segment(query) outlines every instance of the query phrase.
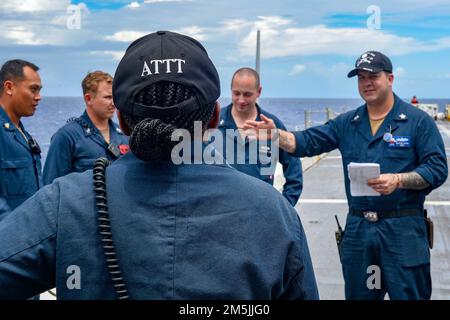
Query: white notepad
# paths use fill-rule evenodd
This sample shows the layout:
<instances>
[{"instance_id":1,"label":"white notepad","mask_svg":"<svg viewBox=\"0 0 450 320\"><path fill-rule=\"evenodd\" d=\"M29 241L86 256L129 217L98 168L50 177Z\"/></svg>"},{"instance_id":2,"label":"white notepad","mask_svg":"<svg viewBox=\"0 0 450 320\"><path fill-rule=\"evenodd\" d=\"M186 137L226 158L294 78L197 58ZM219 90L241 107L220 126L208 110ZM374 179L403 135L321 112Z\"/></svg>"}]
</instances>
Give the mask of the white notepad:
<instances>
[{"instance_id":1,"label":"white notepad","mask_svg":"<svg viewBox=\"0 0 450 320\"><path fill-rule=\"evenodd\" d=\"M347 165L348 173L350 181L350 190L352 196L380 196L380 193L375 191L374 189L367 185L367 179L378 178L380 175L380 165L377 163L356 163L352 162Z\"/></svg>"}]
</instances>

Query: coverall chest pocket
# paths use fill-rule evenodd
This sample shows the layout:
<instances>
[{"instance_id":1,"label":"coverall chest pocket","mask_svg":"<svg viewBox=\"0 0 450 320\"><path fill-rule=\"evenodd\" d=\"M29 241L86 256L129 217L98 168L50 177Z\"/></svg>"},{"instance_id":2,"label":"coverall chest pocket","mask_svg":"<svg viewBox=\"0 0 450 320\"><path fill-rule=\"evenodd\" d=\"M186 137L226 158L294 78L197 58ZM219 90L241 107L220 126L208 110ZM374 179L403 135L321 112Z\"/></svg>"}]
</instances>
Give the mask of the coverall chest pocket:
<instances>
[{"instance_id":1,"label":"coverall chest pocket","mask_svg":"<svg viewBox=\"0 0 450 320\"><path fill-rule=\"evenodd\" d=\"M408 159L414 159L415 157L414 149L412 148L385 148L384 153L385 157L389 158Z\"/></svg>"},{"instance_id":2,"label":"coverall chest pocket","mask_svg":"<svg viewBox=\"0 0 450 320\"><path fill-rule=\"evenodd\" d=\"M10 197L19 197L25 195L31 187L30 183L26 183L29 179L33 178L29 169L33 167L32 159L10 159L0 161L0 184L2 192L5 196Z\"/></svg>"},{"instance_id":3,"label":"coverall chest pocket","mask_svg":"<svg viewBox=\"0 0 450 320\"><path fill-rule=\"evenodd\" d=\"M353 148L346 148L340 149L342 157L348 162L357 162L360 156L360 151L362 151L355 146L351 147Z\"/></svg>"},{"instance_id":4,"label":"coverall chest pocket","mask_svg":"<svg viewBox=\"0 0 450 320\"><path fill-rule=\"evenodd\" d=\"M77 170L81 172L84 171L91 169L95 166L94 165L96 159L79 159L77 162Z\"/></svg>"},{"instance_id":5,"label":"coverall chest pocket","mask_svg":"<svg viewBox=\"0 0 450 320\"><path fill-rule=\"evenodd\" d=\"M381 168L382 172L408 172L414 170L417 166L417 159L413 148L385 148L383 151L383 155L386 160L381 162Z\"/></svg>"}]
</instances>

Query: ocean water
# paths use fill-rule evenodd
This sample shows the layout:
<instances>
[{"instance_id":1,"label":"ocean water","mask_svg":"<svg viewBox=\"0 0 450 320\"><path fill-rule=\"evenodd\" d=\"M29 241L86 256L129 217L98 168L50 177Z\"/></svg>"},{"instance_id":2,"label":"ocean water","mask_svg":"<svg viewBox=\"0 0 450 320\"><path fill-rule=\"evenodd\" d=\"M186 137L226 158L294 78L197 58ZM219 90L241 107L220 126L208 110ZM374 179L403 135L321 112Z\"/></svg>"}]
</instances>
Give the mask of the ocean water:
<instances>
[{"instance_id":1,"label":"ocean water","mask_svg":"<svg viewBox=\"0 0 450 320\"><path fill-rule=\"evenodd\" d=\"M305 128L305 110L313 111L311 114L311 125L317 125L326 122L326 108L331 108L335 115L341 113L354 109L364 102L360 99L329 99L297 98L261 98L258 103L262 108L275 115L284 123L288 130L299 130ZM67 119L80 116L84 112L85 106L82 97L43 97L34 116L22 119L23 124L28 132L33 135L40 145L42 150L42 160L44 163L52 135L62 126L66 123ZM439 111L443 112L446 104L450 103L450 99L421 99L421 103L437 103L439 106ZM221 98L220 103L223 107L227 106L232 101L228 98Z\"/></svg>"}]
</instances>

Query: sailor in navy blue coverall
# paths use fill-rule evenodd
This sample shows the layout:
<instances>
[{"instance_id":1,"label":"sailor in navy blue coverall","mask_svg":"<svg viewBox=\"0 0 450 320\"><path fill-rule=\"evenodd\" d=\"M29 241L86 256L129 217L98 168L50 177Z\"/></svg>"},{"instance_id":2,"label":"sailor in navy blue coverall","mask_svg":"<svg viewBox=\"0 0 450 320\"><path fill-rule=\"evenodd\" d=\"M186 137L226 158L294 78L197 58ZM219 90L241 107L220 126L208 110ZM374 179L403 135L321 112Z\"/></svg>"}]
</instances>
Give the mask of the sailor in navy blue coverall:
<instances>
[{"instance_id":1,"label":"sailor in navy blue coverall","mask_svg":"<svg viewBox=\"0 0 450 320\"><path fill-rule=\"evenodd\" d=\"M70 119L68 123L57 131L52 138L51 143L44 166L44 184L50 184L55 178L66 175L72 172L81 172L93 168L95 160L101 157L105 157L112 161L128 151L128 139L122 132L118 125L109 119L110 143L107 143L102 135L99 131L93 124L86 111L78 118ZM115 154L108 148L112 143L119 153Z\"/></svg>"},{"instance_id":2,"label":"sailor in navy blue coverall","mask_svg":"<svg viewBox=\"0 0 450 320\"><path fill-rule=\"evenodd\" d=\"M96 211L96 195L93 191L93 170L71 174L57 179L3 219L0 225L0 299L24 298L56 286L58 299L115 299L126 284L128 296L134 299L318 299L318 293L306 237L296 210L270 185L238 171L223 163L223 159L214 164L202 148L190 158L188 163L175 164L171 159L172 148L166 148L175 127L192 128L195 119L202 121L206 128L216 127L219 121L218 99L220 94L219 75L202 45L192 38L169 32L160 31L137 40L129 47L116 72L114 83L114 98L120 111L118 118L125 133L131 133L131 151L107 167L102 197L107 199L108 215ZM142 77L142 61L162 61L172 62L172 70L179 68L181 72L152 72ZM124 278L122 286L114 287L116 277ZM109 232L105 231L105 220L109 221ZM182 58L185 64L174 64ZM108 270L116 272L110 276Z\"/></svg>"},{"instance_id":3,"label":"sailor in navy blue coverall","mask_svg":"<svg viewBox=\"0 0 450 320\"><path fill-rule=\"evenodd\" d=\"M223 149L222 153L229 164L238 170L273 185L276 165L279 160L282 165L285 181L282 193L291 205L295 206L301 194L303 186L301 160L280 149L275 153L272 149L271 141L261 145L258 141L250 141L247 139L243 139L237 131L242 125L245 120L260 120L261 113L273 119L277 128L286 130L281 120L261 109L256 102L261 93L262 88L260 85L258 72L250 68L241 68L234 73L231 85L232 103L221 110L220 119L218 129L221 131L224 138ZM239 161L239 150L245 151L245 163ZM231 156L228 148L235 148ZM266 160L261 161L261 156L264 159L272 159L268 164ZM257 155L250 154L256 151ZM262 169L266 167L267 173ZM251 161L252 157L257 161ZM256 147L251 145L256 143ZM269 170L269 166L274 169Z\"/></svg>"},{"instance_id":4,"label":"sailor in navy blue coverall","mask_svg":"<svg viewBox=\"0 0 450 320\"><path fill-rule=\"evenodd\" d=\"M319 299L306 238L296 211L269 185L225 165L211 165L207 164L183 165L146 163L129 152L107 168L108 202L116 246L124 276L128 281L130 293L134 299ZM92 169L83 173L68 175L43 188L38 194L4 218L0 226L0 299L23 299L57 286L58 299L114 299L115 295L105 262L99 237L94 193L92 189ZM67 286L74 274L74 265L81 269L80 289Z\"/></svg>"},{"instance_id":5,"label":"sailor in navy blue coverall","mask_svg":"<svg viewBox=\"0 0 450 320\"><path fill-rule=\"evenodd\" d=\"M0 199L0 211L6 212L14 209L35 193L42 185L40 148L37 143L25 129L19 118L33 115L40 100L41 80L37 71L40 70L33 64L20 60L7 61L3 66L1 73L0 114ZM23 71L23 78L17 75Z\"/></svg>"},{"instance_id":6,"label":"sailor in navy blue coverall","mask_svg":"<svg viewBox=\"0 0 450 320\"><path fill-rule=\"evenodd\" d=\"M96 159L104 157L112 161L128 151L128 139L111 119L114 113L115 109L112 99L112 77L108 74L101 71L96 71L88 74L84 79L82 83L84 98L86 105L86 111L78 118L69 119L68 123L57 131L52 138L44 168L44 183L49 184L56 178L66 175L72 172L81 172L92 168Z\"/></svg>"},{"instance_id":7,"label":"sailor in navy blue coverall","mask_svg":"<svg viewBox=\"0 0 450 320\"><path fill-rule=\"evenodd\" d=\"M359 92L367 104L341 115L323 125L293 133L279 131L280 146L298 157L313 156L339 148L342 155L346 192L349 208L344 236L341 246L342 255L341 259L347 299L383 299L387 291L391 299L429 299L431 295L430 254L424 215L424 203L426 195L444 183L448 174L448 166L442 138L433 119L426 113L403 101L392 92L393 77L391 61L381 53L372 51L364 54L357 60L354 70L349 73L349 77L357 75ZM350 162L369 163L379 163L381 174L379 178L367 180L369 185L382 196L351 196L347 166ZM263 122L248 122L245 127L262 129L275 128L270 119L263 117ZM379 267L379 286L368 285L368 280L374 271Z\"/></svg>"}]
</instances>

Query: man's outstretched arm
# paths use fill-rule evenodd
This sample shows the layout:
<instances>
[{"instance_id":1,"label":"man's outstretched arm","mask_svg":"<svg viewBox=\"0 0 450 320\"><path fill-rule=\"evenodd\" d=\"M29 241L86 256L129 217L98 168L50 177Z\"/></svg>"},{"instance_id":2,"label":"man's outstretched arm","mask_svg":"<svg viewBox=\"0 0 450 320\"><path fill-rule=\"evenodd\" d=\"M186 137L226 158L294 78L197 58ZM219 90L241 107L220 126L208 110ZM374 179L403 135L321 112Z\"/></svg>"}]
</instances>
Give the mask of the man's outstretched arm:
<instances>
[{"instance_id":1,"label":"man's outstretched arm","mask_svg":"<svg viewBox=\"0 0 450 320\"><path fill-rule=\"evenodd\" d=\"M275 140L279 139L278 143L280 148L290 153L294 152L296 148L296 142L295 137L293 133L276 128L273 120L261 114L262 121L247 120L244 125L243 129L250 131L254 130L254 135L250 133L249 136L258 139L263 139L277 141Z\"/></svg>"}]
</instances>

